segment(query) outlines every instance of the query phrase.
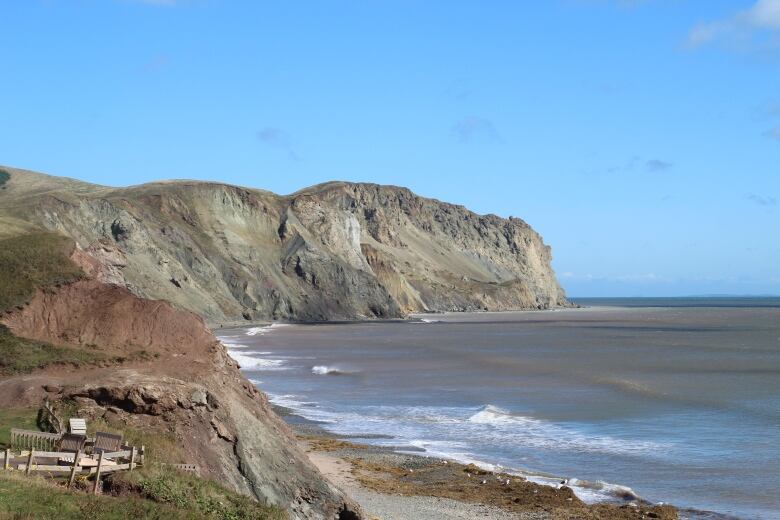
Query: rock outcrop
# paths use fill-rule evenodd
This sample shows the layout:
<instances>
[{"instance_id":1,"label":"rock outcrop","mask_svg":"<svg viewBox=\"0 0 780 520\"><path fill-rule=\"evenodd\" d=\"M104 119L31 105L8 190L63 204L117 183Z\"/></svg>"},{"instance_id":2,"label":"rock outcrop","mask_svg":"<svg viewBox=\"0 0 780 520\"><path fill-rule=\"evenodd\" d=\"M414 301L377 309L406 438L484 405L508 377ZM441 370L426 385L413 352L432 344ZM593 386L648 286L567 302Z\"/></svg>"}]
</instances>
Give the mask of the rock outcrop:
<instances>
[{"instance_id":1,"label":"rock outcrop","mask_svg":"<svg viewBox=\"0 0 780 520\"><path fill-rule=\"evenodd\" d=\"M286 196L223 184L188 181L162 182L126 188L108 188L5 167L10 176L0 193L0 224L16 229L43 228L69 235L99 264L91 267L110 283L123 285L139 297L171 301L178 307L198 313L211 324L264 319L325 320L373 317L391 318L415 311L539 309L567 304L550 265L551 253L538 234L520 219L474 214L463 207L423 198L404 188L335 182L317 186Z\"/></svg>"},{"instance_id":2,"label":"rock outcrop","mask_svg":"<svg viewBox=\"0 0 780 520\"><path fill-rule=\"evenodd\" d=\"M296 440L285 424L272 411L266 397L244 378L236 364L198 316L189 312L175 309L167 302L141 299L123 287L107 284L92 278L36 292L29 303L2 315L0 321L18 336L64 345L85 347L114 356L127 356L129 360L121 365L86 367L75 370L59 369L41 376L29 375L0 382L4 396L12 398L15 406L38 404L43 397L73 400L79 408L79 415L94 419L99 418L138 430L163 432L174 436L177 444L186 454L186 462L197 464L203 477L214 479L237 491L286 509L292 518L311 520L320 519L361 518L360 508L322 477L297 446ZM80 251L76 256L87 265L93 265L98 260ZM143 356L128 356L140 352Z\"/></svg>"}]
</instances>

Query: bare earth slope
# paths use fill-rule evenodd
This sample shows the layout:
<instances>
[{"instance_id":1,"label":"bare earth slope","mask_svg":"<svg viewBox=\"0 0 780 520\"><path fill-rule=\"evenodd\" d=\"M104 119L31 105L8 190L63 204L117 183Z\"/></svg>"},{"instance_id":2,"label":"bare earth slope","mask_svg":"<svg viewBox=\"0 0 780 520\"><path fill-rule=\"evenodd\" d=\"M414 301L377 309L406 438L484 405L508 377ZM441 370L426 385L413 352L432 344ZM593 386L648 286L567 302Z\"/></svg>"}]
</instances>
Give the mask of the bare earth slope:
<instances>
[{"instance_id":1,"label":"bare earth slope","mask_svg":"<svg viewBox=\"0 0 780 520\"><path fill-rule=\"evenodd\" d=\"M74 400L79 408L79 415L93 420L100 418L139 429L171 433L186 454L187 462L197 464L201 475L220 482L236 491L282 507L295 519L360 519L360 509L324 479L299 449L290 429L272 412L265 396L243 377L238 368L199 317L187 311L175 310L168 302L140 299L124 288L103 283L95 279L84 279L57 288L39 289L28 303L0 316L0 321L18 337L31 338L60 345L85 346L113 355L142 351L146 354L139 359L117 366L71 369L60 367L33 374L0 379L0 408L38 405L44 397Z\"/></svg>"},{"instance_id":2,"label":"bare earth slope","mask_svg":"<svg viewBox=\"0 0 780 520\"><path fill-rule=\"evenodd\" d=\"M126 188L110 188L4 167L11 176L0 189L0 232L14 234L36 227L57 231L75 239L79 246L100 264L107 282L122 285L140 297L166 300L204 317L210 323L271 319L316 320L399 317L413 311L535 309L566 305L565 297L550 267L550 249L523 220L476 215L462 207L420 197L403 188L369 184L327 183L286 196L216 183L188 181L162 182Z\"/></svg>"}]
</instances>

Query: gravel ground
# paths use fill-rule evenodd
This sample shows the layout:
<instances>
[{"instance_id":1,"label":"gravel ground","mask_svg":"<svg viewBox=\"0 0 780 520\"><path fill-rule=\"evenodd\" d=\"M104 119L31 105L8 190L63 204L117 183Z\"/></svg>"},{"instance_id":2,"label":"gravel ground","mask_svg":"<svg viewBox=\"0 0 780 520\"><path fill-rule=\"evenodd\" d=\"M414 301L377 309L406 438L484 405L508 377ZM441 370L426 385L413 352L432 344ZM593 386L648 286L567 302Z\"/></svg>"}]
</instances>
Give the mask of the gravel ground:
<instances>
[{"instance_id":1,"label":"gravel ground","mask_svg":"<svg viewBox=\"0 0 780 520\"><path fill-rule=\"evenodd\" d=\"M383 520L471 520L480 519L503 520L545 520L549 517L542 513L535 513L520 515L507 512L497 508L480 505L469 504L453 500L433 497L407 496L397 496L381 494L359 487L349 486L344 490L365 509L371 519L376 518Z\"/></svg>"}]
</instances>

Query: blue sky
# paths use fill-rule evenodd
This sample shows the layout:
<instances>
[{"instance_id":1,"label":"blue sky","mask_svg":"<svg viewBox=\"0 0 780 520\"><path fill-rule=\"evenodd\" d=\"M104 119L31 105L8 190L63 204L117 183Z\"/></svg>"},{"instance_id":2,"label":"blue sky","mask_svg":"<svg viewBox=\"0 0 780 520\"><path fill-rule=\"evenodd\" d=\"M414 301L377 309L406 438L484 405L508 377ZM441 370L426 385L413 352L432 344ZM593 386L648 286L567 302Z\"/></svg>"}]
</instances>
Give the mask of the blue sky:
<instances>
[{"instance_id":1,"label":"blue sky","mask_svg":"<svg viewBox=\"0 0 780 520\"><path fill-rule=\"evenodd\" d=\"M420 194L466 205L477 212L522 217L538 230L553 248L555 270L572 296L780 293L780 0L551 0L542 2L412 1L31 0L0 3L0 163L104 184L127 185L165 178L212 179L288 193L318 182L336 179L405 185Z\"/></svg>"}]
</instances>

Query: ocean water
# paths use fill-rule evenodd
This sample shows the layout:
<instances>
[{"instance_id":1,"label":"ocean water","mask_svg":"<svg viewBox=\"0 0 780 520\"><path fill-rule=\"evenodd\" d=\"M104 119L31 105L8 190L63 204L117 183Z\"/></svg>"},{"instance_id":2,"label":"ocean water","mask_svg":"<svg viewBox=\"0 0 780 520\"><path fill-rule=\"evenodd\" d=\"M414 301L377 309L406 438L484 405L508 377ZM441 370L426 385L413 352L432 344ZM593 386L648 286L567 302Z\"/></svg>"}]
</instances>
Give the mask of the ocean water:
<instances>
[{"instance_id":1,"label":"ocean water","mask_svg":"<svg viewBox=\"0 0 780 520\"><path fill-rule=\"evenodd\" d=\"M252 381L276 403L339 434L362 437L361 441L519 472L546 484L569 478L577 494L587 502L639 498L691 508L683 515L692 518L780 519L780 299L587 300L591 308L534 312L425 315L417 322L386 322L279 326L222 330L217 333ZM714 511L716 516L695 511Z\"/></svg>"}]
</instances>

